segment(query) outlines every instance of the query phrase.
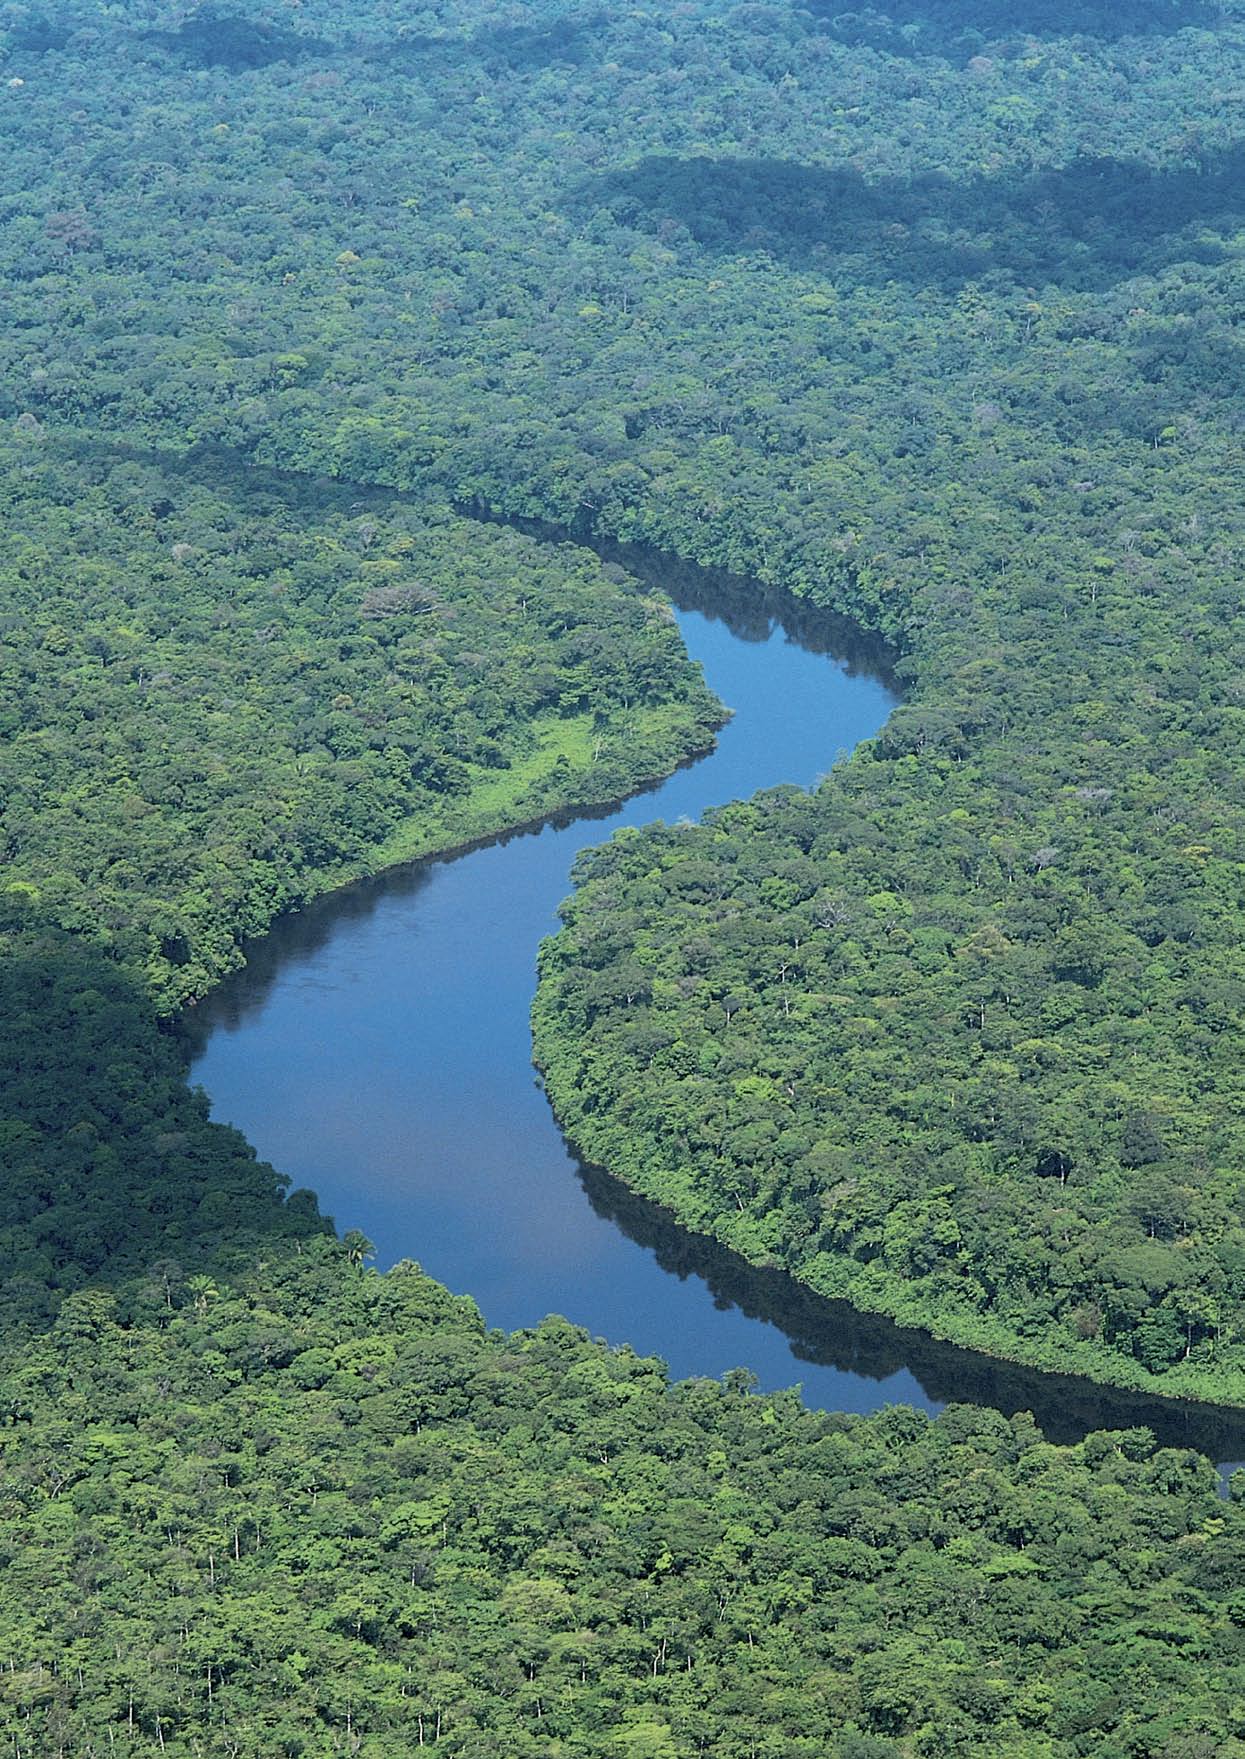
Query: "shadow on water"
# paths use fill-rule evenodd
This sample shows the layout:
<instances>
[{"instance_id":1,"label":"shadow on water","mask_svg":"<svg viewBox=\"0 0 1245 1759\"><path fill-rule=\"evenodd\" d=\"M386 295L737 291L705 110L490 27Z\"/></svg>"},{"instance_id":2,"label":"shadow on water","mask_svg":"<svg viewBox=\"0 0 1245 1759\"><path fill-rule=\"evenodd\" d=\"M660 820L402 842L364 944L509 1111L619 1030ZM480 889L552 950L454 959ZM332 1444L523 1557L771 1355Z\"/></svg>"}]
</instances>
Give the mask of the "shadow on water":
<instances>
[{"instance_id":1,"label":"shadow on water","mask_svg":"<svg viewBox=\"0 0 1245 1759\"><path fill-rule=\"evenodd\" d=\"M451 917L437 915L437 893L451 886L454 918L469 943L484 927L474 910L506 911L497 887L517 886L516 871L496 869L475 896L466 877L473 863L441 856L395 869L313 902L248 949L248 967L223 985L183 1023L195 1056L247 1025L256 1032L242 1052L243 1083L258 1087L258 1117L267 1117L283 1056L301 1060L300 1019L328 1021L328 1036L347 1031L365 1035L374 1023L399 1045L398 1078L411 1086L396 1114L395 1207L379 1218L394 1234L387 1249L420 1257L435 1274L476 1294L489 1315L491 1264L436 1261L436 1202L491 1153L465 1131L463 1169L435 1157L430 1166L415 1140L430 1103L417 1090L424 1067L444 1056L455 1029L445 1020L437 960ZM1099 1428L1149 1428L1163 1445L1195 1447L1221 1463L1245 1459L1245 1414L1147 1397L1015 1367L820 1297L775 1269L754 1267L723 1246L683 1231L663 1208L637 1196L602 1170L566 1163L542 1097L536 1151L542 1201L552 1206L536 1228L580 1230L565 1179L575 1171L592 1214L653 1259L661 1280L704 1284L714 1308L772 1328L786 1342L770 1344L769 1380L800 1379L800 1362L815 1370L810 1400L828 1406L856 1385L855 1408L871 1408L894 1399L982 1404L1008 1412L1030 1410L1051 1440L1070 1443ZM776 623L801 646L837 657L870 676L885 675L887 655L855 630L776 593L761 600L743 582L630 548L595 545L606 562L667 591L676 603L720 623L743 643L770 641ZM692 1308L670 1301L634 1266L615 1254L590 1262L586 1275L629 1283L626 1299L646 1303L658 1336L691 1321ZM416 1013L437 1015L434 1037L407 1037L395 1003L369 996L348 1027L338 999L366 993L383 968L399 969L395 995L417 994ZM525 840L538 844L545 829L574 827L574 847L591 840L587 824L616 817L615 805L592 812L570 812L474 845L482 852ZM627 1335L613 1312L577 1306L579 1284L540 1286L532 1297L616 1338ZM516 1043L503 1046L506 1059L525 1063L530 969L519 945ZM512 1070L497 1109L507 1138L520 1141L523 1071ZM344 1069L342 1095L370 1112L366 1048ZM483 976L463 975L461 988L487 985L489 1006L507 1012L511 999L486 950ZM306 1016L280 1013L281 984L302 972L313 991ZM349 1183L323 1196L348 1221L365 1197L364 1185ZM568 856L555 854L537 888L550 908ZM460 1085L436 1153L464 1133ZM697 1372L698 1343L689 1353L681 1336L676 1373ZM500 1274L526 1281L531 1271L520 1253ZM352 928L369 929L376 966L366 966L368 934L348 950ZM476 1129L486 1128L491 1101L476 1091ZM505 1167L504 1151L490 1177L521 1180L518 1166ZM367 1159L347 1118L350 1153ZM280 1149L273 1157L301 1177L305 1173ZM462 1233L462 1212L453 1209L448 1235ZM421 1160L433 1195L418 1196ZM500 1066L501 1051L485 1048L480 1055ZM279 1060L253 1071L254 1054ZM274 1018L260 1022L275 997ZM525 525L539 536L565 536Z\"/></svg>"},{"instance_id":2,"label":"shadow on water","mask_svg":"<svg viewBox=\"0 0 1245 1759\"><path fill-rule=\"evenodd\" d=\"M767 642L776 626L805 651L831 659L850 677L873 677L896 695L899 689L894 670L896 655L886 643L849 620L792 595L720 569L700 567L658 554L641 546L591 538L585 544L608 564L617 564L653 590L664 593L680 611L691 611L724 625L736 639L750 643Z\"/></svg>"},{"instance_id":3,"label":"shadow on water","mask_svg":"<svg viewBox=\"0 0 1245 1759\"><path fill-rule=\"evenodd\" d=\"M661 1271L684 1282L698 1277L717 1306L763 1322L785 1336L797 1361L880 1384L906 1372L931 1404L964 1400L1009 1411L1030 1410L1053 1441L1073 1441L1093 1429L1147 1426L1166 1445L1190 1445L1221 1461L1245 1458L1245 1416L1208 1407L1149 1399L1073 1379L1028 1371L932 1339L926 1334L821 1298L776 1270L757 1268L713 1241L686 1233L662 1210L599 1170L579 1166L579 1178L592 1211L652 1255ZM595 550L608 566L667 594L677 606L719 624L742 643L765 644L778 628L800 649L833 658L848 676L862 675L892 687L892 657L885 646L846 621L775 590L768 591L726 572L698 568L635 546L592 540L527 521L507 521L548 542L576 542ZM456 864L457 856L443 856L407 864L330 894L279 920L269 934L247 946L247 966L181 1019L181 1030L189 1056L199 1058L218 1030L230 1034L259 1017L290 969L308 966L352 925L363 925L389 904L419 906L439 872ZM101 462L124 458L139 472L130 488L141 500L159 487L141 473L154 466L204 477L257 505L274 507L314 495L320 507L345 512L407 500L392 491L318 479L313 483L278 471L251 468L233 454L207 449L181 460L111 445L99 447ZM592 809L570 810L474 843L480 850L616 817L618 802ZM661 793L660 781L637 795Z\"/></svg>"},{"instance_id":4,"label":"shadow on water","mask_svg":"<svg viewBox=\"0 0 1245 1759\"><path fill-rule=\"evenodd\" d=\"M849 678L863 676L875 679L894 695L901 689L895 673L897 654L881 637L807 599L720 568L691 563L641 544L620 542L597 533L586 525L571 532L540 520L499 514L479 503L461 506L464 516L516 529L546 544L568 544L591 551L610 569L616 569L620 585L627 577L668 598L677 610L695 613L726 628L740 642L758 644L768 641L776 628L804 651L833 660Z\"/></svg>"},{"instance_id":5,"label":"shadow on water","mask_svg":"<svg viewBox=\"0 0 1245 1759\"><path fill-rule=\"evenodd\" d=\"M184 1012L178 1020L178 1032L192 1059L201 1054L214 1030L233 1030L261 1011L284 969L293 962L306 962L323 949L349 923L367 921L385 899L415 899L428 883L430 864L414 862L356 882L279 917L266 934L244 944L244 981L225 979L202 1001Z\"/></svg>"},{"instance_id":6,"label":"shadow on water","mask_svg":"<svg viewBox=\"0 0 1245 1759\"><path fill-rule=\"evenodd\" d=\"M580 1162L577 1173L594 1210L655 1254L658 1264L672 1276L703 1279L719 1308L734 1307L783 1331L797 1360L880 1381L908 1369L931 1402L964 1402L997 1408L1007 1414L1029 1410L1050 1441L1070 1445L1097 1429L1150 1428L1162 1446L1193 1447L1220 1461L1245 1460L1245 1414L1192 1403L1158 1400L1070 1377L1029 1370L938 1341L926 1333L821 1297L776 1269L758 1268L717 1242L684 1231L662 1207L637 1195L607 1172Z\"/></svg>"}]
</instances>

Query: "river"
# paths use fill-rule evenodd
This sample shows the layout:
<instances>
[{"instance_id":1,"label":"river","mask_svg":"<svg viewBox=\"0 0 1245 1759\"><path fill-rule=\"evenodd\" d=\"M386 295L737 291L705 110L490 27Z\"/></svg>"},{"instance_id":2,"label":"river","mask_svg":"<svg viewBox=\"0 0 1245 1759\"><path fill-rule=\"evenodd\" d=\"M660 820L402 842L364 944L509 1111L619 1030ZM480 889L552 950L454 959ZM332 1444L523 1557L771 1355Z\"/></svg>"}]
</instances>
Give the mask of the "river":
<instances>
[{"instance_id":1,"label":"river","mask_svg":"<svg viewBox=\"0 0 1245 1759\"><path fill-rule=\"evenodd\" d=\"M557 1312L601 1338L665 1358L674 1376L715 1376L744 1365L766 1390L800 1383L811 1406L864 1413L900 1400L933 1411L950 1398L1033 1412L1052 1440L1072 1440L1092 1428L1146 1423L1166 1441L1199 1446L1222 1463L1245 1458L1245 1419L1209 1409L1161 1403L1008 1367L825 1301L677 1229L663 1213L570 1156L532 1068L529 1017L538 942L553 931L575 853L623 826L698 817L706 808L783 782L811 786L831 761L880 729L894 700L884 656L835 621L687 568L646 571L671 593L686 645L733 714L712 753L616 809L507 836L455 857L422 861L344 890L279 923L192 1017L193 1077L209 1093L214 1118L237 1125L265 1158L318 1195L323 1211L373 1240L382 1266L410 1257L454 1291L473 1295L488 1323L513 1330Z\"/></svg>"}]
</instances>

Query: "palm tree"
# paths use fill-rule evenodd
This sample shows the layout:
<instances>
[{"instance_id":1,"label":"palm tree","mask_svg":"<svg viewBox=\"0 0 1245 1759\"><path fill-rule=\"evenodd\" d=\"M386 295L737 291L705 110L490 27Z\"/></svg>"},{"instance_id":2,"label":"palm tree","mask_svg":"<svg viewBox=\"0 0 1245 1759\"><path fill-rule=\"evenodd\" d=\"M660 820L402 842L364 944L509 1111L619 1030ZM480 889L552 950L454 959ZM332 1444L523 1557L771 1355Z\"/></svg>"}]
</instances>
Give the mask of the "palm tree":
<instances>
[{"instance_id":1,"label":"palm tree","mask_svg":"<svg viewBox=\"0 0 1245 1759\"><path fill-rule=\"evenodd\" d=\"M375 1246L359 1229L352 1229L343 1236L343 1245L350 1263L361 1268L366 1260L375 1256Z\"/></svg>"}]
</instances>

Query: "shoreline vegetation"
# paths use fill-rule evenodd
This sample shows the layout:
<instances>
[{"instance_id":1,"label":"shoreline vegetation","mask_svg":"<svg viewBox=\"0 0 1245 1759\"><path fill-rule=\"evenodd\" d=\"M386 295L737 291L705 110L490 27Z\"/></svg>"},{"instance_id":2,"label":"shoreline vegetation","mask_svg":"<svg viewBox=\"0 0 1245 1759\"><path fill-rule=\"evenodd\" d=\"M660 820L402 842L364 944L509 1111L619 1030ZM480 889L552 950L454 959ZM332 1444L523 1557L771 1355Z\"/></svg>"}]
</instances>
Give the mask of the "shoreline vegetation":
<instances>
[{"instance_id":1,"label":"shoreline vegetation","mask_svg":"<svg viewBox=\"0 0 1245 1759\"><path fill-rule=\"evenodd\" d=\"M467 792L443 806L426 807L337 870L310 870L306 890L281 908L294 909L395 866L423 859L450 859L476 845L520 833L552 819L586 817L627 797L680 763L692 761L712 743L714 723L703 684L693 701L630 712L626 768L599 764L603 721L586 716L530 721L523 734L528 750L499 772L463 766ZM691 1232L719 1242L761 1268L776 1269L827 1301L845 1300L857 1309L1003 1363L1066 1376L1069 1348L1084 1381L1170 1402L1245 1410L1245 1396L1215 1397L1193 1376L1186 1387L1094 1351L1089 1340L1017 1348L1003 1326L990 1338L976 1315L949 1314L935 1304L923 1304L898 1278L888 1287L861 1288L853 1283L851 1264L822 1264L816 1283L771 1252L741 1244L736 1229L703 1224L670 1201L669 1190L653 1180L633 1184L638 1194L656 1201ZM162 480L250 489L260 502L295 507L309 494L350 512L365 531L364 554L371 549L374 515L388 505L417 520L430 510L395 490L268 469L213 448L196 466L194 454L142 454L143 467L156 473L144 486L155 495ZM803 615L802 633L816 646L856 648L862 663L884 675L893 662L877 639L845 617L774 585L755 593L737 576L692 564L681 585L693 602L737 616ZM542 544L547 555L598 556L605 568L629 565L630 579L654 586L689 563L588 531L573 535L543 521L514 518L479 507L447 517L472 522L478 530ZM542 1045L556 1041L556 1022L541 1016L542 989L533 1002L537 1065L576 1152L618 1175L627 1145L611 1160L590 1131L577 1140L573 1106L561 1103L557 1076L542 1059ZM535 804L550 786L569 790L548 800L544 810L507 819L506 794L520 811L525 798ZM64 466L76 459L72 436L47 436L48 451ZM124 468L138 461L124 449L90 449ZM16 876L9 881L10 904L31 898L27 882ZM243 955L241 947L226 952L217 980ZM55 609L45 605L43 614L55 632ZM398 554L406 556L409 537L398 537ZM598 795L601 774L614 778ZM266 923L245 938L262 938ZM434 526L448 516L435 509Z\"/></svg>"},{"instance_id":2,"label":"shoreline vegetation","mask_svg":"<svg viewBox=\"0 0 1245 1759\"><path fill-rule=\"evenodd\" d=\"M1184 1100L1156 1099L1150 1080L1079 1085L1079 1117L1049 1073L1104 1064L1118 1006L1117 1045L1138 1046L1153 1008L1140 963L1172 936L1153 916L1133 956L1115 918L1081 888L1048 873L1111 807L1105 764L1096 784L1059 788L1066 805L1046 821L1052 840L1033 850L989 831L977 787L984 772L962 730L983 712L963 701L950 721L918 691L811 797L780 790L717 814L677 842L661 828L583 855L560 933L545 945L533 1017L537 1061L559 1119L584 1156L757 1265L779 1268L816 1291L999 1359L1091 1380L1164 1397L1245 1408L1243 1184L1224 1142L1228 1120L1200 1109L1201 1078L1187 1057ZM1227 880L1235 830L1163 857L1165 896L1187 901ZM945 880L971 864L1004 870L991 910L968 914ZM913 1008L939 1076L904 1072L910 1094L898 1099L887 1073L904 1069ZM944 894L930 899L924 877L934 801L946 847L936 866ZM1200 1014L1218 976L1190 954L1186 1007ZM872 1182L860 1168L860 1145L880 1136L895 1164ZM1233 1029L1218 1019L1197 1033L1201 1055L1222 1055ZM891 873L880 891L871 850L881 822ZM625 968L634 976L626 1009L607 998L611 978ZM645 901L617 934L606 901L624 909L640 885ZM1091 1034L1069 1055L1066 1030L1084 1020ZM898 662L900 678L911 679L919 631ZM1190 915L1179 933L1189 948L1205 933ZM1162 981L1173 969L1152 959L1144 976ZM1215 817L1235 822L1236 807L1219 801ZM1058 1323L1043 1323L1046 1301L1058 1302ZM957 1084L970 1109L953 1119Z\"/></svg>"},{"instance_id":3,"label":"shoreline vegetation","mask_svg":"<svg viewBox=\"0 0 1245 1759\"><path fill-rule=\"evenodd\" d=\"M751 1257L728 1236L692 1226L654 1191L624 1180L606 1164L595 1162L567 1128L562 1132L586 1179L600 1178L649 1206L688 1242L718 1249L755 1271L771 1274L790 1287L793 1295L803 1293L815 1303L825 1303L825 1317L844 1307L863 1318L878 1320L902 1333L909 1332L1004 1368L1015 1368L1050 1379L1052 1387L1066 1381L1082 1388L1135 1396L1141 1401L1167 1409L1175 1418L1182 1410L1212 1418L1218 1412L1230 1423L1236 1417L1245 1418L1245 1394L1239 1402L1200 1396L1196 1390L1176 1390L1154 1377L1122 1380L1113 1362L1104 1365L1115 1373L1093 1373L1093 1364L1078 1356L1075 1365L1012 1354L973 1339L971 1325L965 1326L965 1335L957 1336L953 1325L944 1330L945 1316L923 1315L916 1304L906 1305L901 1297L893 1309L881 1304L868 1304L846 1288L819 1287L788 1270L774 1255ZM1015 1407L1035 1413L1043 1400L1030 1396ZM535 1065L549 1092L547 1073L537 1060ZM945 1396L953 1403L956 1396L949 1390ZM555 1114L561 1116L551 1093ZM1244 1428L1237 1440L1245 1440Z\"/></svg>"},{"instance_id":4,"label":"shoreline vegetation","mask_svg":"<svg viewBox=\"0 0 1245 1759\"><path fill-rule=\"evenodd\" d=\"M83 445L73 436L17 437L0 457L18 542L0 709L10 741L5 773L12 847L2 877L8 900L66 928L87 930L142 967L162 1012L194 1001L280 913L389 865L456 850L559 813L609 805L708 750L727 714L688 661L667 608L632 579L569 542L556 547L446 510L435 501L282 472L214 451L203 457ZM129 579L145 574L149 603L139 605ZM109 837L128 838L128 860L118 862ZM81 732L72 744L62 723L73 716Z\"/></svg>"},{"instance_id":5,"label":"shoreline vegetation","mask_svg":"<svg viewBox=\"0 0 1245 1759\"><path fill-rule=\"evenodd\" d=\"M1223 1502L1207 1459L1131 1426L1063 1447L990 1409L845 1417L750 1393L746 1375L669 1387L660 1366L555 1322L505 1338L410 1264L382 1276L188 1087L173 1016L285 908L347 874L418 813L541 811L590 753L606 798L627 792L637 723L670 755L711 736L719 714L652 601L607 563L461 518L464 503L647 545L824 603L891 642L905 699L884 729L811 794L779 787L671 837L661 826L583 854L563 932L543 950L537 1048L572 1136L737 1252L867 1299L888 1287L991 1340L1119 1357L1116 1370L1239 1404L1245 1367L1245 616L1245 481L1240 440L1245 34L1240 0L1041 1L1007 24L985 0L862 11L699 0L665 10L436 7L206 5L184 18L153 0L59 0L0 16L3 602L0 606L0 1730L15 1759L381 1759L425 1745L473 1759L1245 1759L1245 1483ZM214 450L269 470L233 483Z\"/></svg>"},{"instance_id":6,"label":"shoreline vegetation","mask_svg":"<svg viewBox=\"0 0 1245 1759\"><path fill-rule=\"evenodd\" d=\"M596 810L610 808L711 747L711 722L707 743L686 750L681 742L700 737L705 720L690 721L677 703L641 712L628 727L629 771L665 753L664 771L634 774L623 792L600 797L589 789L574 789L572 777L591 783L593 772L590 717L548 721L546 737L539 722L528 723L527 736L536 749L448 807L421 812L360 858L359 865L333 874L312 874L312 889L285 908L295 910L394 867L422 860L450 860L476 846L523 833L548 822L590 821ZM895 659L870 633L840 615L774 586L764 590L733 575L588 532L572 534L537 520L513 520L480 505L456 515L494 531L515 530L552 549L595 554L607 565L625 566L631 578L659 591L677 587L683 602L760 627L780 613L816 651L844 653L886 678ZM777 1270L828 1303L844 1298L858 1310L964 1348L991 1361L1066 1375L1068 1365L1012 1353L964 1333L943 1329L945 1316L896 1303L896 1308L855 1300L846 1289L804 1282L771 1256L751 1259L759 1268ZM208 455L209 480L218 484L225 475L251 481L258 492L273 483L296 500L307 494L327 495L354 510L404 504L399 494L356 482L302 478L215 452ZM533 790L553 780L572 791L531 816L506 820L500 801L480 810L479 799L487 791ZM1090 1385L1113 1387L1174 1404L1206 1405L1196 1391L1172 1390L1141 1374L1132 1382L1095 1371L1097 1363L1078 1364L1076 1374ZM145 461L178 477L194 476L194 455L150 454ZM689 1232L738 1250L734 1240L689 1226ZM661 1203L661 1192L637 1187L637 1193ZM1245 1409L1245 1397L1239 1406L1219 1400L1220 1410ZM67 456L73 456L73 441L62 441ZM264 927L247 939L263 938Z\"/></svg>"},{"instance_id":7,"label":"shoreline vegetation","mask_svg":"<svg viewBox=\"0 0 1245 1759\"><path fill-rule=\"evenodd\" d=\"M936 1338L926 1327L905 1326L889 1317L820 1294L778 1269L756 1265L711 1237L685 1228L670 1212L602 1169L580 1160L577 1173L595 1209L654 1252L662 1266L677 1275L698 1274L716 1296L786 1332L796 1360L860 1369L881 1379L903 1368L914 1374L926 1396L942 1404L970 1403L1004 1412L1029 1412L1049 1441L1069 1446L1095 1429L1149 1428L1163 1446L1189 1446L1225 1464L1245 1458L1245 1418L1236 1407L1135 1391L1068 1372L1034 1369L986 1352Z\"/></svg>"},{"instance_id":8,"label":"shoreline vegetation","mask_svg":"<svg viewBox=\"0 0 1245 1759\"><path fill-rule=\"evenodd\" d=\"M873 41L862 24L697 0L657 32L639 13L500 36L454 6L433 40L381 53L382 15L305 19L297 32L220 14L170 33L129 15L103 33L75 10L61 32L14 34L12 99L0 119L33 187L2 242L14 321L0 343L4 408L31 463L61 427L89 427L100 445L221 447L310 481L317 473L651 545L829 605L892 642L905 699L882 733L806 806L740 814L702 848L718 890L742 873L740 933L717 934L728 896L678 899L679 946L649 920L644 943L591 957L654 960L685 997L642 1004L661 1019L593 1021L583 1057L552 1077L561 1100L590 1080L596 1112L625 1110L648 1065L625 1037L666 1032L667 1117L608 1147L666 1168L665 1200L828 1288L880 1280L1010 1355L1065 1348L1238 1403L1245 1375L1245 1115L1232 1045L1245 1035L1239 575L1241 462L1233 400L1242 179L1228 93L1245 74L1245 43L1231 16L1192 33L1172 6L1086 34L1080 14L995 40L984 12ZM406 746L390 771L366 718L410 715L383 676L323 734L358 824L341 850L297 807L302 870L341 874L410 790ZM485 616L431 661L454 703L416 789L452 797L467 765L496 763L505 726L459 708L478 686L459 663L503 634ZM194 898L179 902L207 964L181 964L181 928L160 929L150 957L174 1004L230 959ZM128 109L150 95L151 164L129 167ZM248 933L300 891L298 874L241 912ZM722 1038L720 1067L681 1072L669 1062L704 1049ZM812 987L790 963L798 941L819 963ZM511 646L516 713L530 713ZM342 108L346 65L361 102Z\"/></svg>"}]
</instances>

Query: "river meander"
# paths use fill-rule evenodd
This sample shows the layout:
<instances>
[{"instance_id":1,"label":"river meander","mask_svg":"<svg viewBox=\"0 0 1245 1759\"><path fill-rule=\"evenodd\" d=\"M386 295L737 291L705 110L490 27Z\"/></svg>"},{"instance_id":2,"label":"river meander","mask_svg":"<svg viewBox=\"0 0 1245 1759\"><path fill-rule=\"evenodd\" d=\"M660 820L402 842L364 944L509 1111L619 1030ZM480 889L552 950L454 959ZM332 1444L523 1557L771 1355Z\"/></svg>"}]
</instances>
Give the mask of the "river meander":
<instances>
[{"instance_id":1,"label":"river meander","mask_svg":"<svg viewBox=\"0 0 1245 1759\"><path fill-rule=\"evenodd\" d=\"M880 729L894 699L881 660L841 628L796 606L762 608L693 570L666 581L689 650L733 715L711 754L614 810L509 836L455 857L419 862L340 892L283 921L249 952L249 963L194 1012L194 1079L209 1092L214 1117L238 1125L263 1156L317 1195L340 1229L360 1227L376 1245L381 1265L412 1257L454 1291L473 1295L489 1324L512 1330L557 1312L611 1342L664 1357L676 1378L747 1367L767 1390L800 1382L809 1405L861 1412L903 1400L933 1411L950 1398L1032 1411L1052 1439L1071 1440L1092 1428L1147 1423L1166 1441L1196 1444L1220 1461L1245 1457L1245 1418L1161 1403L1004 1366L825 1301L684 1232L601 1173L580 1168L566 1148L531 1065L529 1017L538 942L552 930L576 852L623 826L698 816L708 807L784 782L811 785L833 760Z\"/></svg>"}]
</instances>

